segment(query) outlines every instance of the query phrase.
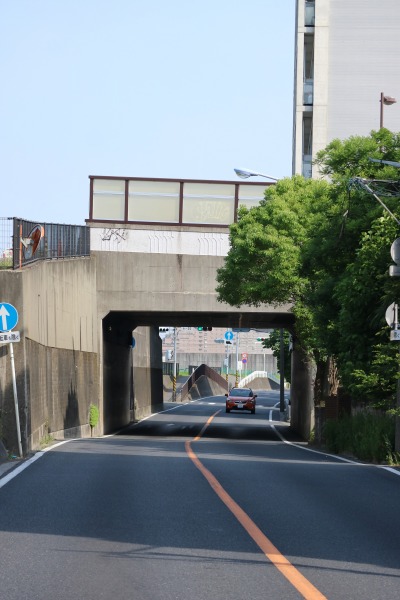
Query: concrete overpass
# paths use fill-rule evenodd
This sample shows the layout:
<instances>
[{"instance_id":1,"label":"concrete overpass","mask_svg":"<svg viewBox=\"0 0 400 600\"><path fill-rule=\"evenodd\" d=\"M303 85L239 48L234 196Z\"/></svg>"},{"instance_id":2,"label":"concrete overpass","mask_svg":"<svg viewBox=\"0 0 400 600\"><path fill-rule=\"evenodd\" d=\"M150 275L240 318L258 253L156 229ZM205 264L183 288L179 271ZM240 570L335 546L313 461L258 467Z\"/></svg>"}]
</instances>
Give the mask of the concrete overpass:
<instances>
[{"instance_id":1,"label":"concrete overpass","mask_svg":"<svg viewBox=\"0 0 400 600\"><path fill-rule=\"evenodd\" d=\"M268 328L292 328L294 320L289 306L231 307L216 300L216 270L222 265L229 246L229 225L236 217L239 203L256 204L262 197L266 184L226 182L204 182L91 177L89 226L90 230L90 256L60 261L38 261L16 270L0 271L1 301L13 304L19 310L22 343L14 345L18 375L17 382L23 437L25 449L36 448L47 434L77 436L90 434L87 417L90 403L98 404L102 417L96 433L107 433L159 408L162 403L162 353L158 327L163 325ZM305 437L309 435L313 422L310 368L296 347L293 352L292 411L292 426ZM6 345L0 348L0 382L8 423L12 423L12 391ZM132 331L136 347L132 349Z\"/></svg>"}]
</instances>

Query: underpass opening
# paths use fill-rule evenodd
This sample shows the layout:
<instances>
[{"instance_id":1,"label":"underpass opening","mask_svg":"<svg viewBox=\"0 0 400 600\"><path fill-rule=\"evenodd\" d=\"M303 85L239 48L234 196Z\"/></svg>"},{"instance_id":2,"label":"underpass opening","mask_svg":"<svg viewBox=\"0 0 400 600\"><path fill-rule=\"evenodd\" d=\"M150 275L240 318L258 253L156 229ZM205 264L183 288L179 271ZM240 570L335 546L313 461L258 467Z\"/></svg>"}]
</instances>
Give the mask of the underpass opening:
<instances>
[{"instance_id":1,"label":"underpass opening","mask_svg":"<svg viewBox=\"0 0 400 600\"><path fill-rule=\"evenodd\" d=\"M212 331L218 328L259 330L277 329L284 327L291 330L293 325L293 315L286 313L239 313L235 312L213 313L148 312L112 311L103 319L102 382L103 427L104 433L111 433L162 409L165 401L163 377L163 364L162 341L159 334L159 328L163 326L177 328L198 328L206 326L211 330L207 335L213 335ZM178 398L169 398L170 401Z\"/></svg>"}]
</instances>

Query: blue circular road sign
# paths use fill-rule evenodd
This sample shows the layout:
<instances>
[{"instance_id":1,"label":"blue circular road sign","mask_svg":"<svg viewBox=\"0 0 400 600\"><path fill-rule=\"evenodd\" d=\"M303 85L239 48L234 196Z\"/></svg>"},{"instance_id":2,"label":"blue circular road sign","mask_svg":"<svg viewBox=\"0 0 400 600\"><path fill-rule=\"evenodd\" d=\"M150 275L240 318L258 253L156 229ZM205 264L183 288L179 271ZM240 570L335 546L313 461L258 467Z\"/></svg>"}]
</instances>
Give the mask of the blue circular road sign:
<instances>
[{"instance_id":1,"label":"blue circular road sign","mask_svg":"<svg viewBox=\"0 0 400 600\"><path fill-rule=\"evenodd\" d=\"M232 340L234 336L233 332L231 331L227 331L226 333L225 331L224 338L227 340Z\"/></svg>"},{"instance_id":2,"label":"blue circular road sign","mask_svg":"<svg viewBox=\"0 0 400 600\"><path fill-rule=\"evenodd\" d=\"M16 326L18 322L18 312L14 306L10 304L6 303L0 303L0 331L4 332L12 330Z\"/></svg>"}]
</instances>

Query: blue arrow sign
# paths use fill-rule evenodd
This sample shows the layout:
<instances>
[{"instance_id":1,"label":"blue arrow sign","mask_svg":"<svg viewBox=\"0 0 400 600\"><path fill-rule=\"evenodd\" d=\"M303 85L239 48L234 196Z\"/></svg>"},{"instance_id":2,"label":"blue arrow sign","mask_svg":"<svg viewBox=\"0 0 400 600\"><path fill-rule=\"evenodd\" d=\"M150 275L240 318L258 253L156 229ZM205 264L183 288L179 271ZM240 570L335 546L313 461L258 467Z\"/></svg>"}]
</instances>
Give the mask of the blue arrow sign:
<instances>
[{"instance_id":1,"label":"blue arrow sign","mask_svg":"<svg viewBox=\"0 0 400 600\"><path fill-rule=\"evenodd\" d=\"M224 338L227 340L232 340L234 336L232 331L227 331L226 333L225 331Z\"/></svg>"},{"instance_id":2,"label":"blue arrow sign","mask_svg":"<svg viewBox=\"0 0 400 600\"><path fill-rule=\"evenodd\" d=\"M17 325L18 321L18 312L14 306L10 304L6 303L0 303L0 331L9 331L13 329Z\"/></svg>"}]
</instances>

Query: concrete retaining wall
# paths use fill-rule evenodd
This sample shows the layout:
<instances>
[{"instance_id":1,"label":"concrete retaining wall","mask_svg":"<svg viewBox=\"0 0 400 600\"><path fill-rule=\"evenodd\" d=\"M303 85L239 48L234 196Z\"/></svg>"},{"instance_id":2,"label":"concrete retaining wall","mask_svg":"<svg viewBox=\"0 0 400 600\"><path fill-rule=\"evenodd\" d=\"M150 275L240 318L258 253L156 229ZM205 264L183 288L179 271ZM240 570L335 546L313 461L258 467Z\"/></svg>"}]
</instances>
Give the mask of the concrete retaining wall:
<instances>
[{"instance_id":1,"label":"concrete retaining wall","mask_svg":"<svg viewBox=\"0 0 400 600\"><path fill-rule=\"evenodd\" d=\"M57 261L40 261L20 271L0 271L0 301L12 304L19 312L19 320L15 330L20 331L21 342L13 344L22 444L24 453L39 448L41 442L50 434L56 437L90 435L90 428L88 424L88 407L91 402L99 404L99 369L95 263L88 258ZM0 353L0 436L9 451L17 454L18 446L9 345L1 345Z\"/></svg>"}]
</instances>

